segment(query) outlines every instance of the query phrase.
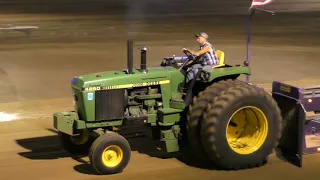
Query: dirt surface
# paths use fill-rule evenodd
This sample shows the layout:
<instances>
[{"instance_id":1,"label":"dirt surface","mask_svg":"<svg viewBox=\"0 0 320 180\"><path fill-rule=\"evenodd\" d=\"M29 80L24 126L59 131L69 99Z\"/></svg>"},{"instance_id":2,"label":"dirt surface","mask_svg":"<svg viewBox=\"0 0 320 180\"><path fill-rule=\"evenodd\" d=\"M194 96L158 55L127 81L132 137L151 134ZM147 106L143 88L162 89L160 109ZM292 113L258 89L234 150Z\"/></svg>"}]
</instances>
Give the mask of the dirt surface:
<instances>
[{"instance_id":1,"label":"dirt surface","mask_svg":"<svg viewBox=\"0 0 320 180\"><path fill-rule=\"evenodd\" d=\"M12 180L24 178L41 180L46 179L102 179L109 178L122 180L127 178L138 180L142 178L159 179L197 179L201 176L201 179L233 179L240 176L245 177L250 180L257 179L268 180L274 178L278 178L291 180L300 179L306 177L311 180L316 180L319 176L318 166L320 162L320 154L305 155L303 161L303 168L299 168L287 163L274 155L271 156L267 164L259 168L237 171L218 171L196 160L188 153L183 153L179 156L174 156L170 158L155 153L145 146L140 146L132 152L132 157L130 163L123 173L108 177L96 175L89 164L87 157L72 157L60 148L59 145L56 131L52 128L52 113L58 111L72 110L72 102L67 98L30 101L23 102L7 103L0 104L0 108L5 112L14 115L18 118L14 121L0 123L0 142L1 146L0 155L0 159L2 163L0 166L1 179L8 180ZM288 81L287 84L302 86L308 86L315 85L320 83L320 79L308 79L299 81ZM269 90L272 84L259 84L259 86ZM183 148L182 152L187 151Z\"/></svg>"},{"instance_id":2,"label":"dirt surface","mask_svg":"<svg viewBox=\"0 0 320 180\"><path fill-rule=\"evenodd\" d=\"M84 0L75 5L68 1L47 1L48 4L38 3L34 7L35 1L26 1L24 6L18 5L21 1L13 0L1 2L0 26L5 24L26 25L33 25L41 27L28 38L21 32L0 32L0 112L16 115L17 120L2 123L5 114L0 114L0 180L32 179L36 180L59 179L103 179L110 178L115 180L132 179L221 179L226 180L241 177L248 179L288 179L292 180L306 178L310 180L319 179L320 174L318 168L320 161L320 154L304 156L304 167L300 169L288 164L275 156L271 157L267 165L260 168L231 172L213 170L197 162L190 156L184 156L164 159L154 154L146 153L143 149L133 152L132 159L127 169L121 174L109 176L96 176L88 164L88 157L72 158L59 147L56 132L53 128L52 119L53 112L73 110L70 88L70 82L73 76L88 73L126 68L126 38L134 38L136 45L147 45L151 47L148 56L148 66L158 66L164 56L181 55L181 47L197 48L192 34L201 31L207 32L216 48L225 51L227 64L242 64L246 57L246 46L245 27L247 6L240 3L227 11L243 15L222 15L227 8L219 8L223 1L215 1L217 4L210 4L208 0L206 6L200 13L195 7L199 4L189 1L177 0L169 7L159 1L151 1L159 6L150 6L150 1L138 1L141 3L145 2L144 11L138 11L137 5L123 11L123 1L107 1L112 3L103 3L99 0L93 5ZM320 81L318 68L320 64L320 12L283 13L291 6L291 11L316 11L320 9L319 1L311 0L303 3L293 0L289 7L287 0L279 1L272 7L280 13L275 16L263 15L255 17L251 49L252 81L270 91L272 80L285 81L292 85L303 86L319 85ZM135 51L135 66L139 67L139 52ZM130 12L135 15L124 16L123 12ZM213 14L209 7L215 7ZM130 0L125 7L130 7Z\"/></svg>"}]
</instances>

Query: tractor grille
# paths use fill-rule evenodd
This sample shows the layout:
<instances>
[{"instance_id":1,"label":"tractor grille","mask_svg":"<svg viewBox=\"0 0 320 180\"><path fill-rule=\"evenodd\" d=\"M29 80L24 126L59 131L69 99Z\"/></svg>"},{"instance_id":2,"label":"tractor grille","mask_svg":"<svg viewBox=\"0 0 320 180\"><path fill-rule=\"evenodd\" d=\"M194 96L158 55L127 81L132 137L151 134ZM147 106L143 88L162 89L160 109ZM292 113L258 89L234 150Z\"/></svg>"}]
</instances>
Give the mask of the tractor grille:
<instances>
[{"instance_id":1,"label":"tractor grille","mask_svg":"<svg viewBox=\"0 0 320 180\"><path fill-rule=\"evenodd\" d=\"M95 119L99 121L108 120L121 119L124 117L125 105L126 107L125 98L125 90L123 89L117 89L113 90L106 90L96 91L95 94Z\"/></svg>"}]
</instances>

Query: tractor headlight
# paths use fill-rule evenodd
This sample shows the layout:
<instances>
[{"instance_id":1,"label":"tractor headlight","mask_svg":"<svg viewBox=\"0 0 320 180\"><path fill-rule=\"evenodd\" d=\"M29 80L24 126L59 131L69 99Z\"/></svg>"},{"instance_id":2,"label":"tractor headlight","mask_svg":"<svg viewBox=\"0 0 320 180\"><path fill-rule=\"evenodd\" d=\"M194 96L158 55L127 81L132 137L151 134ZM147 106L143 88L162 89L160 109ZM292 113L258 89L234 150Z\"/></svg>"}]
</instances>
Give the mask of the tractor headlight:
<instances>
[{"instance_id":1,"label":"tractor headlight","mask_svg":"<svg viewBox=\"0 0 320 180\"><path fill-rule=\"evenodd\" d=\"M200 75L200 77L202 81L208 81L211 75L211 73L210 72L202 71Z\"/></svg>"},{"instance_id":2,"label":"tractor headlight","mask_svg":"<svg viewBox=\"0 0 320 180\"><path fill-rule=\"evenodd\" d=\"M205 74L205 80L208 81L210 77L211 73L207 72Z\"/></svg>"}]
</instances>

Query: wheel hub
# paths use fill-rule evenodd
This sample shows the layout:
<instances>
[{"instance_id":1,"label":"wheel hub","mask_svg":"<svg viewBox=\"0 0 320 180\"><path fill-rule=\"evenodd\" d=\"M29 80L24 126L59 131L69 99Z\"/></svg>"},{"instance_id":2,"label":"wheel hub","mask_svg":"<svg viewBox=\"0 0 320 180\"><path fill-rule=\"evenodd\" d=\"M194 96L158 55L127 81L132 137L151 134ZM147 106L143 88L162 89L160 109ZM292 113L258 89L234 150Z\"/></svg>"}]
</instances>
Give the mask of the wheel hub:
<instances>
[{"instance_id":1,"label":"wheel hub","mask_svg":"<svg viewBox=\"0 0 320 180\"><path fill-rule=\"evenodd\" d=\"M112 146L108 146L103 152L102 157L102 161L105 166L110 167L114 167L118 165L119 165L122 160L123 156L123 153L120 147L115 145L110 145Z\"/></svg>"},{"instance_id":2,"label":"wheel hub","mask_svg":"<svg viewBox=\"0 0 320 180\"><path fill-rule=\"evenodd\" d=\"M247 106L239 109L232 115L228 123L227 128L226 135L228 143L232 150L239 154L250 154L258 150L264 143L267 137L268 129L268 123L267 119L265 115L259 108L251 106Z\"/></svg>"}]
</instances>

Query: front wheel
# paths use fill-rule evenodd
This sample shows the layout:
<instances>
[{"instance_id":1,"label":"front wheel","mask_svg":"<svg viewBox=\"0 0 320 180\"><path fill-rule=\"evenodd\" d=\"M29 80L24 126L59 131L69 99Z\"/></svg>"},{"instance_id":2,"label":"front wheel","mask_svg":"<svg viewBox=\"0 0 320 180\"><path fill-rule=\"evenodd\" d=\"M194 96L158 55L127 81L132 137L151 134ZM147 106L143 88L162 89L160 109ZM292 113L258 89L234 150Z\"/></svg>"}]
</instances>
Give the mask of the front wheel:
<instances>
[{"instance_id":1,"label":"front wheel","mask_svg":"<svg viewBox=\"0 0 320 180\"><path fill-rule=\"evenodd\" d=\"M125 138L118 134L114 133L109 133L102 135L95 140L92 145L89 152L89 156L90 162L95 171L101 174L113 174L122 172L124 168L128 165L131 155L131 150L130 146L128 142Z\"/></svg>"},{"instance_id":2,"label":"front wheel","mask_svg":"<svg viewBox=\"0 0 320 180\"><path fill-rule=\"evenodd\" d=\"M253 86L236 86L230 88L217 97L214 104L210 104L204 113L204 119L202 122L202 127L201 136L203 147L213 162L223 169L241 169L259 166L264 163L277 145L281 135L282 129L282 119L280 111L276 103L270 95L266 92Z\"/></svg>"}]
</instances>

